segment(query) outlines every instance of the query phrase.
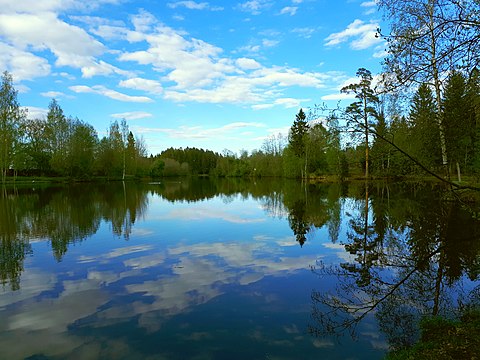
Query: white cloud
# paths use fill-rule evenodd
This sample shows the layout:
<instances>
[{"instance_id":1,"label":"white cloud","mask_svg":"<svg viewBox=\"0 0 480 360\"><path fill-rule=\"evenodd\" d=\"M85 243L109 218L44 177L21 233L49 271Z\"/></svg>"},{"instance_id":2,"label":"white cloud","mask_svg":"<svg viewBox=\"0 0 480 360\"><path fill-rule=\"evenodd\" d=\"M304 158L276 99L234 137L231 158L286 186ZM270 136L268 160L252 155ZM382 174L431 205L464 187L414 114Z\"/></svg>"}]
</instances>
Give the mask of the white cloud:
<instances>
[{"instance_id":1,"label":"white cloud","mask_svg":"<svg viewBox=\"0 0 480 360\"><path fill-rule=\"evenodd\" d=\"M305 27L303 28L296 28L292 30L292 32L298 34L298 35L307 39L311 38L311 36L315 33L316 29L315 28Z\"/></svg>"},{"instance_id":2,"label":"white cloud","mask_svg":"<svg viewBox=\"0 0 480 360\"><path fill-rule=\"evenodd\" d=\"M143 119L146 118L154 116L150 113L142 111L131 111L133 112L128 112L111 114L110 116L114 118L120 119L133 120Z\"/></svg>"},{"instance_id":3,"label":"white cloud","mask_svg":"<svg viewBox=\"0 0 480 360\"><path fill-rule=\"evenodd\" d=\"M33 63L39 65L46 69L49 65L46 60L32 54L35 52L48 50L56 56L55 66L67 66L80 69L84 77L92 77L98 75L108 75L114 73L125 75L125 72L102 60L96 61L96 57L103 55L107 50L105 46L90 35L83 29L60 20L54 12L43 12L38 14L20 13L5 14L0 15L0 33L9 43L14 44L15 51L25 54L29 53Z\"/></svg>"},{"instance_id":4,"label":"white cloud","mask_svg":"<svg viewBox=\"0 0 480 360\"><path fill-rule=\"evenodd\" d=\"M117 4L122 0L98 0L94 1L74 0L24 0L18 1L4 0L0 0L0 6L3 13L34 13L55 11L74 10L88 11L93 10L105 4Z\"/></svg>"},{"instance_id":5,"label":"white cloud","mask_svg":"<svg viewBox=\"0 0 480 360\"><path fill-rule=\"evenodd\" d=\"M62 92L54 91L47 91L49 92L44 92L40 93L40 95L48 98L55 98L57 99L61 97L63 97L66 95Z\"/></svg>"},{"instance_id":6,"label":"white cloud","mask_svg":"<svg viewBox=\"0 0 480 360\"><path fill-rule=\"evenodd\" d=\"M48 62L44 58L37 56L30 52L16 48L10 45L0 42L0 69L4 69L7 70L13 74L15 81L27 80L31 80L35 78L49 75L51 71L51 67Z\"/></svg>"},{"instance_id":7,"label":"white cloud","mask_svg":"<svg viewBox=\"0 0 480 360\"><path fill-rule=\"evenodd\" d=\"M274 107L275 106L282 106L286 108L299 108L302 102L307 102L311 100L309 99L305 99L285 98L280 98L276 99L271 103L257 104L252 106L252 109L256 110L260 110Z\"/></svg>"},{"instance_id":8,"label":"white cloud","mask_svg":"<svg viewBox=\"0 0 480 360\"><path fill-rule=\"evenodd\" d=\"M361 7L375 7L377 4L377 2L375 1L365 1L360 4Z\"/></svg>"},{"instance_id":9,"label":"white cloud","mask_svg":"<svg viewBox=\"0 0 480 360\"><path fill-rule=\"evenodd\" d=\"M244 70L252 70L260 68L261 66L258 62L253 59L247 58L238 58L240 59L236 59L236 65L240 68Z\"/></svg>"},{"instance_id":10,"label":"white cloud","mask_svg":"<svg viewBox=\"0 0 480 360\"><path fill-rule=\"evenodd\" d=\"M265 0L250 0L252 1L247 1L238 5L238 8L242 11L248 12L252 14L253 15L259 15L265 9L270 7L271 3Z\"/></svg>"},{"instance_id":11,"label":"white cloud","mask_svg":"<svg viewBox=\"0 0 480 360\"><path fill-rule=\"evenodd\" d=\"M383 41L375 36L379 23L373 22L366 23L361 20L357 19L348 25L346 29L340 32L331 34L324 40L326 41L325 46L334 46L351 40L350 47L355 50L362 50L377 44Z\"/></svg>"},{"instance_id":12,"label":"white cloud","mask_svg":"<svg viewBox=\"0 0 480 360\"><path fill-rule=\"evenodd\" d=\"M204 2L198 3L194 1L175 1L177 2L173 2L167 3L167 6L171 8L184 7L191 10L202 10L209 9L213 11L218 11L223 10L223 7L212 7L208 2Z\"/></svg>"},{"instance_id":13,"label":"white cloud","mask_svg":"<svg viewBox=\"0 0 480 360\"><path fill-rule=\"evenodd\" d=\"M218 137L226 138L233 135L237 135L240 130L246 128L263 128L266 126L262 123L248 122L235 122L216 128L212 128L206 129L201 126L181 126L178 128L147 128L137 127L136 130L139 133L151 133L153 132L166 134L170 137L176 139L208 139Z\"/></svg>"},{"instance_id":14,"label":"white cloud","mask_svg":"<svg viewBox=\"0 0 480 360\"><path fill-rule=\"evenodd\" d=\"M298 7L297 7L288 6L281 9L280 14L286 14L292 16L294 16L296 13L298 9Z\"/></svg>"},{"instance_id":15,"label":"white cloud","mask_svg":"<svg viewBox=\"0 0 480 360\"><path fill-rule=\"evenodd\" d=\"M132 96L121 93L114 90L109 89L101 85L96 85L92 87L81 85L71 86L70 85L69 89L77 93L92 93L102 95L115 100L126 102L137 102L142 103L153 102L153 100L147 97L141 96Z\"/></svg>"},{"instance_id":16,"label":"white cloud","mask_svg":"<svg viewBox=\"0 0 480 360\"><path fill-rule=\"evenodd\" d=\"M30 119L41 119L45 118L48 113L49 110L48 109L30 106L28 106L22 107L27 110L27 117Z\"/></svg>"},{"instance_id":17,"label":"white cloud","mask_svg":"<svg viewBox=\"0 0 480 360\"><path fill-rule=\"evenodd\" d=\"M161 83L157 81L153 80L136 77L137 78L132 78L125 80L120 81L119 86L121 87L128 88L145 91L154 94L162 94L163 90Z\"/></svg>"}]
</instances>

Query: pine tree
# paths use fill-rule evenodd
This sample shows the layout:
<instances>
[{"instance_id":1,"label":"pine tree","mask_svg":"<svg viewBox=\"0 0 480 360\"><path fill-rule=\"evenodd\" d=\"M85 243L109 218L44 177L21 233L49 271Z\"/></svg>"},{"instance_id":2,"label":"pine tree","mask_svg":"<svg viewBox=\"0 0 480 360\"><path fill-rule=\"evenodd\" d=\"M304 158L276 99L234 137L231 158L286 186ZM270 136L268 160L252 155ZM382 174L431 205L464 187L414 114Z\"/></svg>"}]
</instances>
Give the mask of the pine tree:
<instances>
[{"instance_id":1,"label":"pine tree","mask_svg":"<svg viewBox=\"0 0 480 360\"><path fill-rule=\"evenodd\" d=\"M364 68L359 68L356 74L360 79L360 83L351 84L342 88L341 93L353 93L357 100L352 103L346 108L345 113L347 121L353 130L364 134L365 148L365 177L369 178L369 128L373 123L377 116L377 113L375 109L379 101L378 97L375 92L371 87L373 78L370 71Z\"/></svg>"},{"instance_id":2,"label":"pine tree","mask_svg":"<svg viewBox=\"0 0 480 360\"><path fill-rule=\"evenodd\" d=\"M307 161L306 154L307 156L306 147L306 136L309 130L309 126L306 120L306 116L302 109L300 109L297 115L293 124L290 129L289 138L289 144L294 154L299 158L305 161L304 165L304 169L302 177L306 176Z\"/></svg>"},{"instance_id":3,"label":"pine tree","mask_svg":"<svg viewBox=\"0 0 480 360\"><path fill-rule=\"evenodd\" d=\"M443 117L447 142L447 153L450 160L450 166L457 166L459 182L460 180L460 168L466 169L471 161L470 157L472 145L470 132L475 129L472 129L467 122L467 110L469 106L467 102L466 91L466 78L459 72L453 72L449 77L446 84L442 103Z\"/></svg>"},{"instance_id":4,"label":"pine tree","mask_svg":"<svg viewBox=\"0 0 480 360\"><path fill-rule=\"evenodd\" d=\"M422 84L413 97L409 117L411 128L411 144L410 146L412 154L417 160L428 168L432 168L441 164L441 149L439 143L439 131L436 123L437 113L437 108L432 91L427 84Z\"/></svg>"}]
</instances>

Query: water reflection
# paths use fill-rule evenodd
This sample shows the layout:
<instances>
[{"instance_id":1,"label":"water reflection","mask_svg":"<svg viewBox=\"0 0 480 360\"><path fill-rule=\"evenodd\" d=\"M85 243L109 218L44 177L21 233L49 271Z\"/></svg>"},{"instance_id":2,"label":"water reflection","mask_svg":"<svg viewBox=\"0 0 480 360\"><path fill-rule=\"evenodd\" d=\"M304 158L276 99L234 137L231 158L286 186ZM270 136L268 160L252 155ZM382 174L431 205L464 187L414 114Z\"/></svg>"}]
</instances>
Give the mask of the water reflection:
<instances>
[{"instance_id":1,"label":"water reflection","mask_svg":"<svg viewBox=\"0 0 480 360\"><path fill-rule=\"evenodd\" d=\"M348 331L355 335L356 326L369 314L374 314L393 351L411 345L418 337L418 323L421 318L428 315L458 318L467 308L480 307L480 287L478 283L480 271L480 221L474 219L464 206L456 202L443 201L440 189L426 185L413 185L411 189L405 186L396 189L397 193L393 197L388 185L378 186L369 195L369 185L365 184L363 193L353 199L356 212L349 215L347 236L342 244L352 257L339 264L318 263L314 271L324 279L334 277L337 285L334 292L313 291L312 298L314 306L313 317L315 321L309 330L316 335L337 334Z\"/></svg>"},{"instance_id":2,"label":"water reflection","mask_svg":"<svg viewBox=\"0 0 480 360\"><path fill-rule=\"evenodd\" d=\"M457 203L441 201L439 189L431 185L367 184L309 184L292 181L263 181L190 179L148 184L117 183L102 185L81 184L56 188L12 189L5 191L0 199L0 277L4 288L0 298L0 357L17 358L43 355L48 358L215 358L294 358L301 352L305 358L381 358L387 347L398 348L409 344L418 337L417 322L425 314L453 315L478 302L480 265L479 223ZM329 335L356 330L360 333L359 342L339 347ZM19 337L32 345L22 350L7 346ZM306 335L309 318L309 331L318 337Z\"/></svg>"},{"instance_id":3,"label":"water reflection","mask_svg":"<svg viewBox=\"0 0 480 360\"><path fill-rule=\"evenodd\" d=\"M3 188L0 198L0 277L3 285L9 283L12 289L16 291L20 286L20 278L25 257L32 254L31 241L45 240L49 241L54 256L57 261L61 261L69 246L86 239L97 232L101 221L105 221L111 224L112 232L118 236L123 236L127 241L137 217L141 216L148 205L146 191L133 184L112 183L114 184L97 185L81 184L61 187L19 188Z\"/></svg>"}]
</instances>

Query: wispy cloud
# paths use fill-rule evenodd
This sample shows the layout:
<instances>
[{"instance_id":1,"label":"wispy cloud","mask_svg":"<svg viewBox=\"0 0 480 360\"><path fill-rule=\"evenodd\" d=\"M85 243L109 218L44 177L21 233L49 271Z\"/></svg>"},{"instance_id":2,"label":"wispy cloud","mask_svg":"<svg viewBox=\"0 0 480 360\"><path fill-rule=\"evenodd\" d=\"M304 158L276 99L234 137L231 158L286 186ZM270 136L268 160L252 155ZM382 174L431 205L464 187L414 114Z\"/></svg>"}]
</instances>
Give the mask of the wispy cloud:
<instances>
[{"instance_id":1,"label":"wispy cloud","mask_svg":"<svg viewBox=\"0 0 480 360\"><path fill-rule=\"evenodd\" d=\"M370 47L374 45L378 45L382 40L376 37L376 31L378 27L378 23L374 22L365 23L364 21L357 19L348 25L346 29L340 32L330 34L325 40L325 46L335 46L350 41L350 48L357 50L362 50Z\"/></svg>"},{"instance_id":2,"label":"wispy cloud","mask_svg":"<svg viewBox=\"0 0 480 360\"><path fill-rule=\"evenodd\" d=\"M293 6L288 6L283 8L282 8L280 12L281 15L288 14L286 15L294 16L296 13L298 9L298 7Z\"/></svg>"},{"instance_id":3,"label":"wispy cloud","mask_svg":"<svg viewBox=\"0 0 480 360\"><path fill-rule=\"evenodd\" d=\"M223 7L216 6L212 6L207 2L184 1L183 1L178 1L174 2L171 2L167 3L167 6L174 9L176 8L183 7L192 10L206 10L219 11L223 10Z\"/></svg>"},{"instance_id":4,"label":"wispy cloud","mask_svg":"<svg viewBox=\"0 0 480 360\"><path fill-rule=\"evenodd\" d=\"M132 96L121 93L114 90L109 89L104 86L100 85L96 85L91 87L83 85L77 85L75 86L70 86L69 89L77 93L92 93L102 95L109 98L120 101L127 102L135 102L144 103L153 102L153 99L143 96Z\"/></svg>"},{"instance_id":5,"label":"wispy cloud","mask_svg":"<svg viewBox=\"0 0 480 360\"><path fill-rule=\"evenodd\" d=\"M137 127L136 129L138 133L163 133L174 139L205 139L214 138L220 136L225 137L236 136L240 130L251 128L263 128L267 126L261 123L249 122L233 122L217 128L205 128L201 126L181 126L178 128L151 128Z\"/></svg>"},{"instance_id":6,"label":"wispy cloud","mask_svg":"<svg viewBox=\"0 0 480 360\"><path fill-rule=\"evenodd\" d=\"M262 11L268 8L272 5L271 2L264 0L251 0L239 4L238 7L241 11L249 12L253 15L258 15L262 13Z\"/></svg>"},{"instance_id":7,"label":"wispy cloud","mask_svg":"<svg viewBox=\"0 0 480 360\"><path fill-rule=\"evenodd\" d=\"M150 113L142 111L133 111L131 112L127 112L111 114L110 116L114 118L120 119L133 120L143 119L146 118L154 116Z\"/></svg>"},{"instance_id":8,"label":"wispy cloud","mask_svg":"<svg viewBox=\"0 0 480 360\"><path fill-rule=\"evenodd\" d=\"M161 83L158 81L147 79L136 77L137 78L132 78L125 80L120 81L119 84L120 87L128 88L145 91L152 94L162 94L163 90Z\"/></svg>"}]
</instances>

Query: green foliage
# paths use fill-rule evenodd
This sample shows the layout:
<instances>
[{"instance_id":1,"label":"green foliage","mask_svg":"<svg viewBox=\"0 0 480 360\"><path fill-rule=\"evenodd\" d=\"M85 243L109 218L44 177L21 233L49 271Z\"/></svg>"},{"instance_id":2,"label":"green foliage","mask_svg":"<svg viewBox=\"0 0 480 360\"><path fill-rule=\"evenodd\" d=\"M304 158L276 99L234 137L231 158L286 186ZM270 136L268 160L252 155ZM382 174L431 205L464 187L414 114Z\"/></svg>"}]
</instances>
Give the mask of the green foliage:
<instances>
[{"instance_id":1,"label":"green foliage","mask_svg":"<svg viewBox=\"0 0 480 360\"><path fill-rule=\"evenodd\" d=\"M423 164L427 167L432 169L441 166L441 159L440 136L439 130L436 121L438 115L436 103L432 92L429 85L425 84L421 84L413 97L409 115L409 119L411 126L411 154Z\"/></svg>"},{"instance_id":2,"label":"green foliage","mask_svg":"<svg viewBox=\"0 0 480 360\"><path fill-rule=\"evenodd\" d=\"M296 157L302 158L305 154L306 148L306 141L305 137L309 129L308 124L306 120L306 116L302 109L300 109L297 115L293 124L290 129L289 138L289 145Z\"/></svg>"},{"instance_id":3,"label":"green foliage","mask_svg":"<svg viewBox=\"0 0 480 360\"><path fill-rule=\"evenodd\" d=\"M459 321L450 320L440 317L425 318L421 323L421 338L419 342L412 347L396 352L390 353L386 358L390 360L406 360L413 359L417 360L458 359L475 359L480 353L480 314L480 310L470 310L463 315Z\"/></svg>"},{"instance_id":4,"label":"green foliage","mask_svg":"<svg viewBox=\"0 0 480 360\"><path fill-rule=\"evenodd\" d=\"M379 99L372 87L372 82L373 78L370 71L364 68L359 68L356 74L359 79L359 83L351 84L342 88L340 92L348 94L353 93L356 100L346 107L345 111L345 115L348 126L355 132L362 134L365 147L365 177L369 177L369 127L374 124L378 115L376 109Z\"/></svg>"},{"instance_id":5,"label":"green foliage","mask_svg":"<svg viewBox=\"0 0 480 360\"><path fill-rule=\"evenodd\" d=\"M13 86L13 80L12 75L7 72L4 72L1 79L0 90L0 173L1 181L5 182L7 171L11 168L16 169L14 161L16 151L18 150L17 146L20 134L19 133L20 124L26 118L26 113L20 109L17 99L17 92Z\"/></svg>"},{"instance_id":6,"label":"green foliage","mask_svg":"<svg viewBox=\"0 0 480 360\"><path fill-rule=\"evenodd\" d=\"M460 73L455 71L449 76L442 99L443 119L447 141L447 152L451 167L457 163L464 169L470 169L474 151L475 131L475 124L473 121L474 117L469 114L471 110L467 95L466 80L464 76Z\"/></svg>"}]
</instances>

